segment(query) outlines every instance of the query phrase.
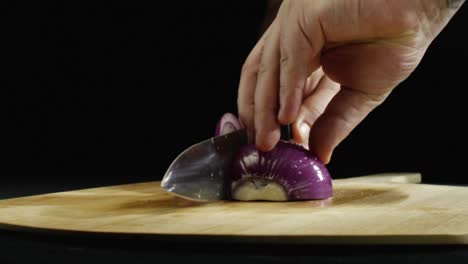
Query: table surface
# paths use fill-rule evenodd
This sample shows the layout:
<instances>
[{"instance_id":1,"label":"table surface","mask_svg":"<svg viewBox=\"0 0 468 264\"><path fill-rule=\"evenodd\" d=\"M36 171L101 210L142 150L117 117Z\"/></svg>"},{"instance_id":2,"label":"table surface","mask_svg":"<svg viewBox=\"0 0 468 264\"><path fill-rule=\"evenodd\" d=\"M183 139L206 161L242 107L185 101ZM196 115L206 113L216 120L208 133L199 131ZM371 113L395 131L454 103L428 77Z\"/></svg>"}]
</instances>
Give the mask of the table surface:
<instances>
[{"instance_id":1,"label":"table surface","mask_svg":"<svg viewBox=\"0 0 468 264\"><path fill-rule=\"evenodd\" d=\"M128 236L119 238L111 237L93 237L83 234L68 235L60 234L30 233L22 231L0 231L0 263L99 263L110 261L114 263L128 263L136 260L140 263L161 263L165 262L188 263L240 263L377 263L422 263L426 264L446 262L455 263L465 263L468 258L468 246L446 246L440 245L422 246L358 246L342 245L324 246L251 244L225 243L227 244L211 243L164 241ZM10 198L38 194L136 182L151 179L95 177L86 177L78 180L74 179L59 178L48 181L30 181L26 184L21 178L0 183L0 199Z\"/></svg>"}]
</instances>

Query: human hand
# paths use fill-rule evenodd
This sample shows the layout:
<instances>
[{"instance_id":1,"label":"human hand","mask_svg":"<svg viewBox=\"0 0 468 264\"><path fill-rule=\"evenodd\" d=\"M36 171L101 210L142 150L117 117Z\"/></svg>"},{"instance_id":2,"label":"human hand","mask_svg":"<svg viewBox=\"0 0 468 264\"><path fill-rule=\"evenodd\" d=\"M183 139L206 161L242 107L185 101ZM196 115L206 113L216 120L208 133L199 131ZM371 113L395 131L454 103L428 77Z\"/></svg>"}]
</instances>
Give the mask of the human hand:
<instances>
[{"instance_id":1,"label":"human hand","mask_svg":"<svg viewBox=\"0 0 468 264\"><path fill-rule=\"evenodd\" d=\"M296 142L307 145L323 162L328 163L335 148L372 110L383 102L395 87L409 76L418 65L430 44L445 26L461 4L461 0L327 0L284 0L275 19L251 52L243 66L239 88L238 106L240 120L260 150L269 151L275 146L280 137L280 125L293 124L293 135Z\"/></svg>"}]
</instances>

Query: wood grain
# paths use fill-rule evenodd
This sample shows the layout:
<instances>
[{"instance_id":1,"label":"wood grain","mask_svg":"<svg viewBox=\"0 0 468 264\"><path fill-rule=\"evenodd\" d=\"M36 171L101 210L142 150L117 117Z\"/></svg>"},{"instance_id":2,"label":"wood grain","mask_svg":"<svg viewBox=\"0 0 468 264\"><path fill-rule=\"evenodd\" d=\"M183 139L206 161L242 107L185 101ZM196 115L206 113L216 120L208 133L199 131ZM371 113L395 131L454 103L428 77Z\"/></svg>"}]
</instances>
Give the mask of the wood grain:
<instances>
[{"instance_id":1,"label":"wood grain","mask_svg":"<svg viewBox=\"0 0 468 264\"><path fill-rule=\"evenodd\" d=\"M67 232L75 231L105 234L130 234L135 235L184 237L195 236L199 239L211 239L216 238L234 240L291 243L335 243L426 244L468 244L468 188L462 187L415 184L420 181L417 174L400 175L380 175L373 177L361 177L334 181L334 198L321 201L287 202L239 202L225 201L206 203L193 202L172 196L161 189L159 182L151 182L72 191L4 200L0 201L0 229L47 230L57 230Z\"/></svg>"}]
</instances>

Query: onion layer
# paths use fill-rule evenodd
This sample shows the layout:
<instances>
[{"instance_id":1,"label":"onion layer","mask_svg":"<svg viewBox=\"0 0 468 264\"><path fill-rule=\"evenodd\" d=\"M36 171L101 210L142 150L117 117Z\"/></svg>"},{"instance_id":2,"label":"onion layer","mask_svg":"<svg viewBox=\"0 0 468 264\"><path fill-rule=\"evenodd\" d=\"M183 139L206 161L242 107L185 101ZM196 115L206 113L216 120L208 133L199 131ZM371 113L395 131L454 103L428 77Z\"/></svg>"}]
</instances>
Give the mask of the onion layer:
<instances>
[{"instance_id":1,"label":"onion layer","mask_svg":"<svg viewBox=\"0 0 468 264\"><path fill-rule=\"evenodd\" d=\"M241 125L238 119L234 114L230 113L225 113L221 118L217 124L215 132L215 136L217 136L227 134L235 131L241 129Z\"/></svg>"}]
</instances>

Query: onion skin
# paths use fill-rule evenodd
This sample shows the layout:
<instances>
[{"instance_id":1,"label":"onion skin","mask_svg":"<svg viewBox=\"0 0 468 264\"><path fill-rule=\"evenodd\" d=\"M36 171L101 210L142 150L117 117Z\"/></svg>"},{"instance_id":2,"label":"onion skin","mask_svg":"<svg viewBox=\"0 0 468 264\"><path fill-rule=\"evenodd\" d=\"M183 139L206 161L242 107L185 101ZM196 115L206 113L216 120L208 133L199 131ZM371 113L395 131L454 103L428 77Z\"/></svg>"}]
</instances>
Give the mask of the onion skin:
<instances>
[{"instance_id":1,"label":"onion skin","mask_svg":"<svg viewBox=\"0 0 468 264\"><path fill-rule=\"evenodd\" d=\"M254 144L244 145L239 151L233 160L231 175L231 198L237 200L236 194L241 186L253 182L261 182L266 183L270 182L282 187L287 201L326 199L333 195L332 184L332 179L326 167L317 157L301 146L288 142L280 141L272 151L266 152L262 152L257 150ZM275 197L263 197L258 200L280 201Z\"/></svg>"}]
</instances>

